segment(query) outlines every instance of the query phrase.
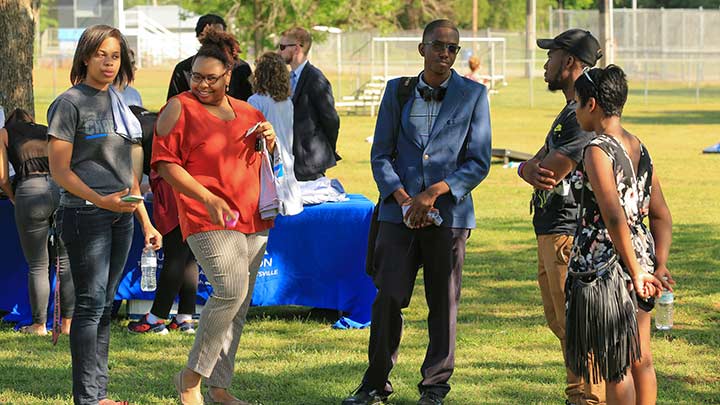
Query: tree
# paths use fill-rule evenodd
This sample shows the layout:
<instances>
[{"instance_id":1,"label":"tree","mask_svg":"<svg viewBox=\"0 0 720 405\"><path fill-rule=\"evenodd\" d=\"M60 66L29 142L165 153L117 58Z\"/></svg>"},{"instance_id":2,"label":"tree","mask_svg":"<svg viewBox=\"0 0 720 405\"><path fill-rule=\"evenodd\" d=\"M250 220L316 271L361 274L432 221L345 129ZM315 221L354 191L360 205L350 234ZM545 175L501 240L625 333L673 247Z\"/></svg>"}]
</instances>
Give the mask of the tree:
<instances>
[{"instance_id":1,"label":"tree","mask_svg":"<svg viewBox=\"0 0 720 405\"><path fill-rule=\"evenodd\" d=\"M214 13L224 17L229 26L229 30L235 35L244 48L253 47L257 54L274 45L273 40L283 31L294 26L301 26L309 29L316 25L334 26L346 29L377 29L384 31L398 26L397 17L399 7L394 0L276 0L272 1L260 0L208 0L201 2L190 0L182 0L182 7L200 14ZM323 38L323 33L313 33L313 37Z\"/></svg>"},{"instance_id":2,"label":"tree","mask_svg":"<svg viewBox=\"0 0 720 405\"><path fill-rule=\"evenodd\" d=\"M8 111L17 108L22 108L34 115L33 78L32 74L35 25L35 21L40 0L0 0L0 58L3 62L0 71L0 104Z\"/></svg>"}]
</instances>

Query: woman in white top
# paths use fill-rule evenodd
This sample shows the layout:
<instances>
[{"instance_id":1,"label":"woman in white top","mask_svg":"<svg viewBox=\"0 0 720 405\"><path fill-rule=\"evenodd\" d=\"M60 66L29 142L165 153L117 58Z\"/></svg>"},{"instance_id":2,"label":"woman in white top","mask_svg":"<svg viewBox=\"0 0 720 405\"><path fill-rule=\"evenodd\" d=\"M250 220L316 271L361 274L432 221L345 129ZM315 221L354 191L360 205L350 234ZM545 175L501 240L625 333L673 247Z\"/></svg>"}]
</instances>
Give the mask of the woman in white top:
<instances>
[{"instance_id":1,"label":"woman in white top","mask_svg":"<svg viewBox=\"0 0 720 405\"><path fill-rule=\"evenodd\" d=\"M277 135L277 143L280 147L275 149L275 174L281 185L278 189L278 195L280 202L280 214L285 215L294 215L302 211L302 198L299 186L294 173L293 138L293 104L291 100L291 90L289 73L285 63L281 56L274 52L265 52L256 62L256 66L252 82L254 94L248 99L248 103L263 113L265 117L272 125Z\"/></svg>"}]
</instances>

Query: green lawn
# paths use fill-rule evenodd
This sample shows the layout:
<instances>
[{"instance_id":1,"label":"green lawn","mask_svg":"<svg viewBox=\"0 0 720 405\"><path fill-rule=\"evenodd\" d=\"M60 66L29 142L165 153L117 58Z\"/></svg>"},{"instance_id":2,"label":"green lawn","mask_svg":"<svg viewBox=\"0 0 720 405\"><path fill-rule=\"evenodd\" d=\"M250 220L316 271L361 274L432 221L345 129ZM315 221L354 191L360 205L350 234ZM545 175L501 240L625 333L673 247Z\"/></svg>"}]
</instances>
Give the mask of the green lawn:
<instances>
[{"instance_id":1,"label":"green lawn","mask_svg":"<svg viewBox=\"0 0 720 405\"><path fill-rule=\"evenodd\" d=\"M648 145L674 218L674 238L669 265L677 282L675 328L669 333L654 333L652 345L659 385L659 404L699 404L720 403L720 201L720 155L701 155L701 149L720 140L720 87L703 88L702 103L696 105L694 93L682 85L656 84L645 105L642 92L633 90L625 114L625 125ZM459 320L456 370L447 404L562 404L565 374L558 342L545 325L536 277L535 246L528 209L529 187L517 178L514 170L495 163L488 178L473 193L479 223L468 244ZM365 367L368 330L337 331L329 328L334 315L304 308L253 308L238 354L233 393L256 404L336 404L358 384ZM136 336L125 332L126 319L112 325L110 397L141 404L176 403L172 375L182 367L193 340L191 336ZM27 404L70 403L71 373L67 336L54 348L48 338L26 337L13 332L10 325L0 326L0 403ZM528 109L526 81L514 80L492 99L493 146L536 152L555 114L563 105L562 95L545 92L541 80L535 80L535 109ZM363 140L373 132L374 118L349 116L342 118L339 151L345 159L327 174L340 179L350 193L362 193L372 200L378 196L369 169L369 144ZM412 305L406 312L406 326L399 362L391 376L397 394L392 397L392 404L413 405L417 399L416 386L427 340L423 286L418 282ZM162 106L169 71L140 71L137 85L151 109ZM36 75L38 121L53 98L47 73Z\"/></svg>"}]
</instances>

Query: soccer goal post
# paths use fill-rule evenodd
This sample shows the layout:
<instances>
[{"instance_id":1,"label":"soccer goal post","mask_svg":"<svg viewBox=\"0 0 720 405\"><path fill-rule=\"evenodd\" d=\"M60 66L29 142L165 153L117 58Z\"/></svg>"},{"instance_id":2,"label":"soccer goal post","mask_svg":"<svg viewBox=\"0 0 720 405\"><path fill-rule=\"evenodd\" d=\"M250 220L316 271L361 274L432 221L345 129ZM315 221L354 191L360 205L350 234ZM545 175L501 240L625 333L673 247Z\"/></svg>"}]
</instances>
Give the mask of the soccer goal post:
<instances>
[{"instance_id":1,"label":"soccer goal post","mask_svg":"<svg viewBox=\"0 0 720 405\"><path fill-rule=\"evenodd\" d=\"M408 75L414 69L418 71L422 70L422 60L417 57L417 45L422 41L422 37L373 37L370 48L371 58L370 68L371 78L377 78L381 75L385 81L395 77ZM468 70L467 63L469 57L474 55L479 57L482 63L482 69L486 74L491 89L495 89L498 83L506 84L506 55L507 49L505 37L463 37L460 42L461 48L454 65L454 69L462 74Z\"/></svg>"}]
</instances>

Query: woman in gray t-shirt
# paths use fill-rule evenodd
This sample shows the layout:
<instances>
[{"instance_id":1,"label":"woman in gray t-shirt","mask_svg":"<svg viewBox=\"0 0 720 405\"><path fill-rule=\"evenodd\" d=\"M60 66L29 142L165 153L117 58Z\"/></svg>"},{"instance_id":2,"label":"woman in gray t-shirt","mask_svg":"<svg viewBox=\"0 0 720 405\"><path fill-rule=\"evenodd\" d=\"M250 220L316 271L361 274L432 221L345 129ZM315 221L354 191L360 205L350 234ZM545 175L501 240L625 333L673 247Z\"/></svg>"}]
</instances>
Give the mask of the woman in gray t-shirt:
<instances>
[{"instance_id":1,"label":"woman in gray t-shirt","mask_svg":"<svg viewBox=\"0 0 720 405\"><path fill-rule=\"evenodd\" d=\"M104 25L94 25L83 32L75 52L71 74L72 87L58 97L50 107L48 114L49 156L50 171L56 183L63 187L57 221L61 236L67 248L75 289L76 304L70 335L73 378L73 395L75 404L106 404L115 403L107 398L108 364L111 307L126 262L133 236L133 211L142 226L146 244L159 250L162 238L151 224L143 203L122 201L126 194L140 195L138 180L132 172L131 150L140 147L132 132L134 117L111 85L122 86L133 79L126 41L118 29Z\"/></svg>"}]
</instances>

